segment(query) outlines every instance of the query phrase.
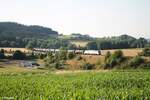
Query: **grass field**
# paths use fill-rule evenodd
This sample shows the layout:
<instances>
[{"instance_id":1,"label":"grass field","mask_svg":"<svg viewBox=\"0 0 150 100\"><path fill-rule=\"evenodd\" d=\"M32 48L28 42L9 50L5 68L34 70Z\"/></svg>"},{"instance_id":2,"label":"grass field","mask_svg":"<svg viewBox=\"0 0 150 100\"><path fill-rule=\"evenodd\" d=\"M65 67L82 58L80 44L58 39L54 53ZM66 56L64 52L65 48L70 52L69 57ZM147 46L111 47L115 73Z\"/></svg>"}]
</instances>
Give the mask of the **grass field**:
<instances>
[{"instance_id":1,"label":"grass field","mask_svg":"<svg viewBox=\"0 0 150 100\"><path fill-rule=\"evenodd\" d=\"M53 100L115 100L149 100L150 98L150 71L131 71L119 72L113 71L110 71L106 72L92 72L65 74L53 74L47 73L49 74L42 73L32 74L34 73L14 74L15 75L9 74L4 74L0 75L0 99L4 99L9 98L17 100L48 100L46 99Z\"/></svg>"},{"instance_id":2,"label":"grass field","mask_svg":"<svg viewBox=\"0 0 150 100\"><path fill-rule=\"evenodd\" d=\"M42 70L44 69L40 70L42 69L30 69L23 67L20 66L20 62L22 61L19 60L2 60L4 61L0 61L0 74L7 74L11 73L12 74L19 73L34 72L47 72L47 70ZM35 61L42 65L43 63L43 61L39 60Z\"/></svg>"}]
</instances>

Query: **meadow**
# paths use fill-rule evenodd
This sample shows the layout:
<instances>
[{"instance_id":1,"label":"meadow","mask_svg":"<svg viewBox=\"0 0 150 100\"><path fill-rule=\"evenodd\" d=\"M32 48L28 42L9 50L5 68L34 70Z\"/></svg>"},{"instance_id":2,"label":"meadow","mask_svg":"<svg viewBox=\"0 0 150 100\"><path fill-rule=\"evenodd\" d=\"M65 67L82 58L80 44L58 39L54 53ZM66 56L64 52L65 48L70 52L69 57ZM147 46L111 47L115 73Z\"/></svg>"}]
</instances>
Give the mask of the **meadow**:
<instances>
[{"instance_id":1,"label":"meadow","mask_svg":"<svg viewBox=\"0 0 150 100\"><path fill-rule=\"evenodd\" d=\"M106 71L96 72L90 71L83 73L84 72L76 73L68 73L66 74L62 73L62 74L38 72L38 73L33 72L28 73L6 74L1 74L0 77L0 99L6 99L10 98L16 100L48 100L46 99L53 100L115 100L149 100L150 98L150 71L142 70L132 70L128 71Z\"/></svg>"}]
</instances>

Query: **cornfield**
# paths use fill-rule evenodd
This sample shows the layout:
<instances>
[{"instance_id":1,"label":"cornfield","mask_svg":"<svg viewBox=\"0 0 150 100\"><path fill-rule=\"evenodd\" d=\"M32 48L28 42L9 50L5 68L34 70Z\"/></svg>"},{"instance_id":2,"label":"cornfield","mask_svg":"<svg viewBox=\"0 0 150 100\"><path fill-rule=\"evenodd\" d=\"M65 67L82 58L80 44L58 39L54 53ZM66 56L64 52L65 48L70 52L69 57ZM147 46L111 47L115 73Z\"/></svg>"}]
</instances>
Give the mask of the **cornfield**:
<instances>
[{"instance_id":1,"label":"cornfield","mask_svg":"<svg viewBox=\"0 0 150 100\"><path fill-rule=\"evenodd\" d=\"M53 74L34 74L30 73L18 74L4 74L0 75L0 99L4 99L25 100L48 100L46 99L53 100L115 100L138 100L136 99L143 100L149 100L150 98L150 71L130 71L120 72L112 71L110 72L103 72L99 73L89 72L85 73L69 74L63 74L59 75Z\"/></svg>"}]
</instances>

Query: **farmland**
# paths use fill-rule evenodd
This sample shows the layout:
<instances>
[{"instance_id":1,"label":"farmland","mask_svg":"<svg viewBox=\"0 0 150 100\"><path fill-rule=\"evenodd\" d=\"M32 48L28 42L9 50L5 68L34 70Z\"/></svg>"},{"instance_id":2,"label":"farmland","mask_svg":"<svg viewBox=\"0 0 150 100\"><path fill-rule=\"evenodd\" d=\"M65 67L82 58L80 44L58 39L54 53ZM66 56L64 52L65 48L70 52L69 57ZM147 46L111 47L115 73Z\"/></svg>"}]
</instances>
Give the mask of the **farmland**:
<instances>
[{"instance_id":1,"label":"farmland","mask_svg":"<svg viewBox=\"0 0 150 100\"><path fill-rule=\"evenodd\" d=\"M139 48L137 49L121 49L126 57L127 56L133 57L138 55L138 53L139 53L143 50ZM19 50L26 53L31 52L32 52L32 51L25 48L0 48L1 49L3 49L7 52ZM112 53L116 51L117 50L119 49L109 49L111 50L107 49L109 50L101 50L102 55L107 55L105 54L109 51ZM79 42L75 42L78 43L75 45L80 45L81 46L87 44L87 42L82 42L84 43Z\"/></svg>"},{"instance_id":2,"label":"farmland","mask_svg":"<svg viewBox=\"0 0 150 100\"><path fill-rule=\"evenodd\" d=\"M0 100L7 99L24 100L28 99L29 100L48 100L46 99L55 100L100 100L98 99L112 100L116 99L119 100L126 99L124 100L133 99L144 99L150 100L150 70L148 69L126 69L110 69L101 69L101 66L104 61L105 57L107 51L114 53L115 50L101 50L102 55L80 55L77 54L75 58L66 60L66 69L55 70L51 69L50 70L46 67L42 69L41 68L33 69L34 68L29 69L24 67L19 66L21 60L4 59L0 61ZM143 50L139 49L122 49L123 53L125 57L134 57ZM91 71L83 68L85 63L89 63L95 65L93 70ZM37 63L43 64L43 60L39 59L34 59ZM15 50L21 50L25 51L25 49L16 48ZM80 56L83 59L76 59Z\"/></svg>"},{"instance_id":3,"label":"farmland","mask_svg":"<svg viewBox=\"0 0 150 100\"><path fill-rule=\"evenodd\" d=\"M97 72L91 72L68 74L61 74L61 75L53 73L36 73L13 74L1 74L0 79L0 95L1 99L8 98L10 98L22 100L26 99L33 100L45 99L58 100L85 100L104 99L109 100L116 99L120 100L125 99L150 99L150 71L139 70L139 71L119 71Z\"/></svg>"}]
</instances>

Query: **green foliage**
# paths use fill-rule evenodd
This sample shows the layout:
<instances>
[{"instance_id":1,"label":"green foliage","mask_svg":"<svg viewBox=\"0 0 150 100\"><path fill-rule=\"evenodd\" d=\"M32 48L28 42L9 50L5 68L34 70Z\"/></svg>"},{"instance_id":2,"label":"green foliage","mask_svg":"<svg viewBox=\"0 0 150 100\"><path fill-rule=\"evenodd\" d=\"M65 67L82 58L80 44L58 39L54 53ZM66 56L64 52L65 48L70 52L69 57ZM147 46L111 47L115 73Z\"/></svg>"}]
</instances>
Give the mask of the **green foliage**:
<instances>
[{"instance_id":1,"label":"green foliage","mask_svg":"<svg viewBox=\"0 0 150 100\"><path fill-rule=\"evenodd\" d=\"M18 50L16 51L15 51L12 57L12 59L19 60L24 60L26 57L26 55L19 50Z\"/></svg>"},{"instance_id":2,"label":"green foliage","mask_svg":"<svg viewBox=\"0 0 150 100\"><path fill-rule=\"evenodd\" d=\"M143 62L144 64L144 59L142 57L138 56L137 56L133 58L132 58L130 62L129 61L129 66L136 68L142 64Z\"/></svg>"},{"instance_id":3,"label":"green foliage","mask_svg":"<svg viewBox=\"0 0 150 100\"><path fill-rule=\"evenodd\" d=\"M115 66L120 64L124 59L123 52L121 50L117 50L119 51L115 51L111 56L109 52L107 53L105 57L105 61L104 68L107 68L105 69L109 68L113 68Z\"/></svg>"},{"instance_id":4,"label":"green foliage","mask_svg":"<svg viewBox=\"0 0 150 100\"><path fill-rule=\"evenodd\" d=\"M94 69L95 65L93 64L88 63L84 63L83 67L82 65L83 70L90 70Z\"/></svg>"},{"instance_id":5,"label":"green foliage","mask_svg":"<svg viewBox=\"0 0 150 100\"><path fill-rule=\"evenodd\" d=\"M67 60L67 49L64 48L60 48L59 55L59 59L62 60Z\"/></svg>"},{"instance_id":6,"label":"green foliage","mask_svg":"<svg viewBox=\"0 0 150 100\"><path fill-rule=\"evenodd\" d=\"M0 59L4 59L5 57L4 49L1 49L0 52Z\"/></svg>"},{"instance_id":7,"label":"green foliage","mask_svg":"<svg viewBox=\"0 0 150 100\"><path fill-rule=\"evenodd\" d=\"M87 49L92 50L97 50L98 49L97 44L94 40L93 42L89 42L87 45Z\"/></svg>"},{"instance_id":8,"label":"green foliage","mask_svg":"<svg viewBox=\"0 0 150 100\"><path fill-rule=\"evenodd\" d=\"M41 48L51 48L55 49L56 48L60 48L61 46L66 47L69 45L68 41L66 40L62 40L57 38L58 34L56 31L54 31L51 29L39 26L27 26L15 23L5 22L7 23L3 22L5 23L0 23L0 47L19 47L26 48L24 47L31 49L36 47Z\"/></svg>"},{"instance_id":9,"label":"green foliage","mask_svg":"<svg viewBox=\"0 0 150 100\"><path fill-rule=\"evenodd\" d=\"M136 38L126 35L120 35L122 36L115 37L101 38L100 38L96 40L98 49L117 49L132 48L141 48L145 47L149 44L147 40L143 38L136 39Z\"/></svg>"},{"instance_id":10,"label":"green foliage","mask_svg":"<svg viewBox=\"0 0 150 100\"><path fill-rule=\"evenodd\" d=\"M31 49L32 50L33 49L35 44L37 44L33 41L29 41L27 45L26 46L27 49Z\"/></svg>"},{"instance_id":11,"label":"green foliage","mask_svg":"<svg viewBox=\"0 0 150 100\"><path fill-rule=\"evenodd\" d=\"M38 57L39 55L39 59L43 59L47 57L47 55L45 54L39 54Z\"/></svg>"},{"instance_id":12,"label":"green foliage","mask_svg":"<svg viewBox=\"0 0 150 100\"><path fill-rule=\"evenodd\" d=\"M111 55L111 53L108 51L105 56L105 62Z\"/></svg>"},{"instance_id":13,"label":"green foliage","mask_svg":"<svg viewBox=\"0 0 150 100\"><path fill-rule=\"evenodd\" d=\"M145 56L149 57L150 55L150 48L144 48L142 52L140 54L141 56Z\"/></svg>"},{"instance_id":14,"label":"green foliage","mask_svg":"<svg viewBox=\"0 0 150 100\"><path fill-rule=\"evenodd\" d=\"M65 49L63 48L60 50L61 51L54 54L51 53L48 55L47 56L44 60L45 62L45 66L50 69L64 69L65 62L67 59L67 53Z\"/></svg>"},{"instance_id":15,"label":"green foliage","mask_svg":"<svg viewBox=\"0 0 150 100\"><path fill-rule=\"evenodd\" d=\"M75 53L71 52L68 52L67 55L67 59L73 59L75 57Z\"/></svg>"},{"instance_id":16,"label":"green foliage","mask_svg":"<svg viewBox=\"0 0 150 100\"><path fill-rule=\"evenodd\" d=\"M146 70L143 71L141 70L137 71L135 71L115 72L95 73L91 72L74 74L65 74L58 75L42 73L40 74L31 73L17 74L16 75L10 74L4 75L0 75L0 98L5 99L1 97L11 97L15 100L27 100L25 99L32 100L84 100L149 100L150 98L150 72Z\"/></svg>"},{"instance_id":17,"label":"green foliage","mask_svg":"<svg viewBox=\"0 0 150 100\"><path fill-rule=\"evenodd\" d=\"M35 55L33 51L32 53L31 53L27 55L26 54L26 59L30 59L33 60L34 59L38 59L38 55Z\"/></svg>"},{"instance_id":18,"label":"green foliage","mask_svg":"<svg viewBox=\"0 0 150 100\"><path fill-rule=\"evenodd\" d=\"M114 49L133 48L141 48L146 47L150 45L146 39L142 38L137 39L133 37L126 35L122 35L117 37L99 38L92 38L89 36L88 35L74 34L71 35L72 38L70 39L64 39L58 38L58 32L52 30L52 29L40 26L27 26L15 23L7 22L1 22L0 25L0 47L20 47L25 48L25 47L30 49L35 48L48 48L57 49L61 47L65 47L69 49L95 49L93 50L102 49ZM78 48L70 43L70 40L83 40L90 41L87 45L86 47L80 47Z\"/></svg>"}]
</instances>

